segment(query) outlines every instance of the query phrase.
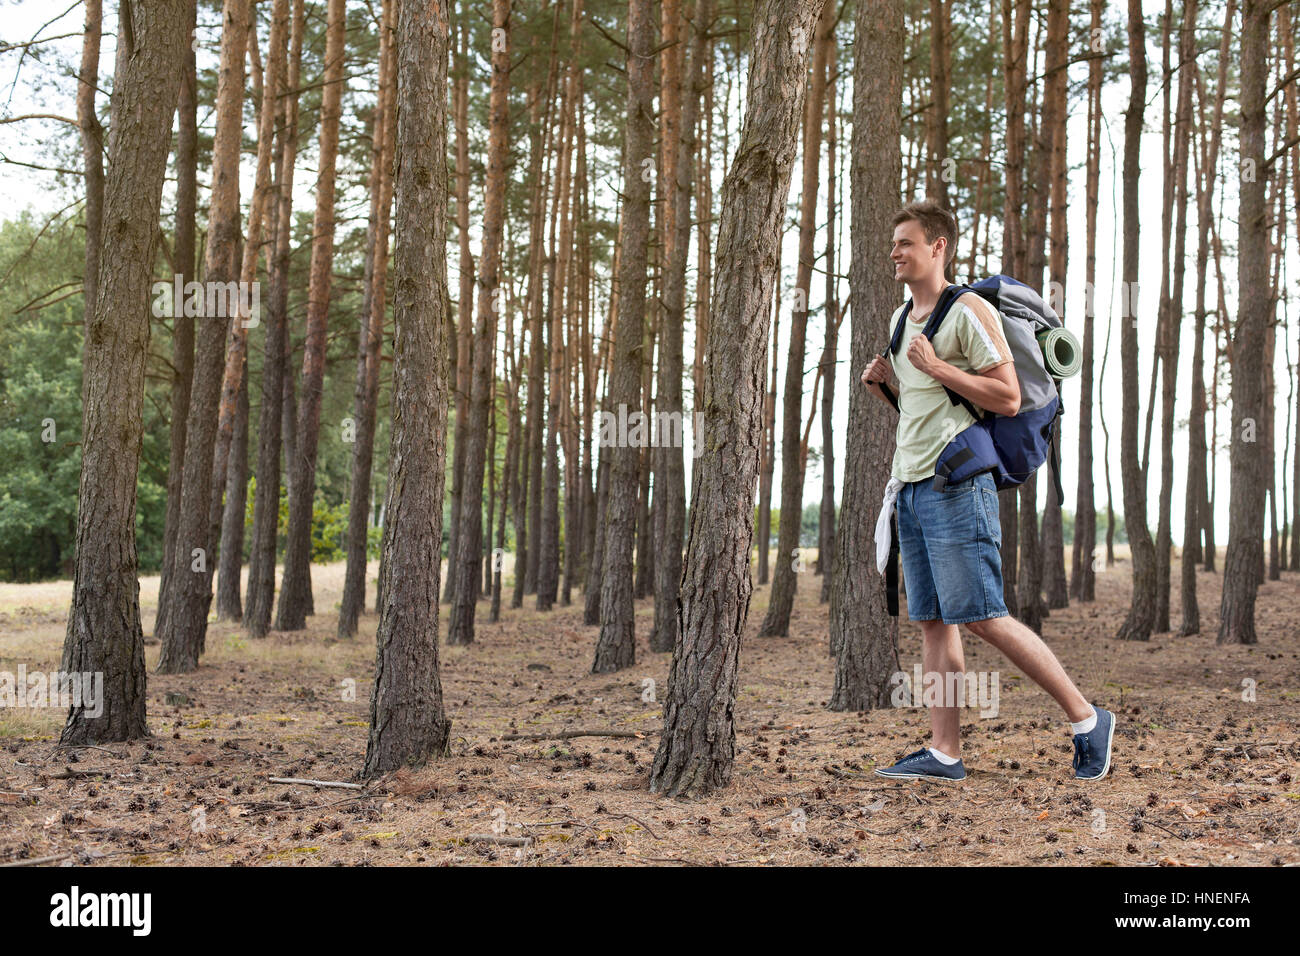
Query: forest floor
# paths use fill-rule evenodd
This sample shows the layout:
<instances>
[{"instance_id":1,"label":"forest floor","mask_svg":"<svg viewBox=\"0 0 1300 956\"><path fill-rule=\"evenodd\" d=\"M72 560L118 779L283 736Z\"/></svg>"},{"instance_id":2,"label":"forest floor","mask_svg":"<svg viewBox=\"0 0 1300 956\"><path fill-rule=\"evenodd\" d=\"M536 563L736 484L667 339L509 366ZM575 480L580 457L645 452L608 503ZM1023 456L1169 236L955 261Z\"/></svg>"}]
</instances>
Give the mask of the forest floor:
<instances>
[{"instance_id":1,"label":"forest floor","mask_svg":"<svg viewBox=\"0 0 1300 956\"><path fill-rule=\"evenodd\" d=\"M963 716L964 783L887 782L870 772L929 742L927 714L920 706L841 714L825 709L834 678L818 576L802 575L789 637L757 639L770 588L755 588L742 649L734 775L728 789L703 801L665 799L647 790L671 655L648 652L653 598L638 601L638 664L619 675L589 674L597 630L581 624L581 601L541 615L530 600L492 625L482 603L474 646L440 647L443 691L452 726L451 756L422 770L385 777L361 791L269 782L273 776L348 782L364 762L377 618L364 615L359 638L340 642L334 633L344 565L313 567L317 613L305 631L249 640L234 623L212 623L200 669L184 676L154 675L159 644L146 644L150 739L100 748L56 749L63 709L0 709L0 863L55 857L53 862L151 865L464 864L875 864L1294 865L1300 861L1300 574L1287 573L1259 589L1257 646L1216 646L1220 576L1197 572L1203 629L1199 635L1158 634L1145 644L1114 641L1130 599L1130 564L1125 560L1097 576L1098 602L1050 612L1043 635L1089 700L1115 711L1118 720L1110 775L1092 784L1072 779L1069 724L1051 699L988 646L962 629L967 671L999 674L996 717L973 706ZM0 671L53 671L59 663L71 582L0 586ZM900 668L909 674L920 659L920 630L904 618ZM151 632L158 578L140 582L146 636ZM545 734L573 730L635 734L558 739ZM525 846L483 842L476 835L532 838ZM1172 573L1177 628L1179 565Z\"/></svg>"}]
</instances>

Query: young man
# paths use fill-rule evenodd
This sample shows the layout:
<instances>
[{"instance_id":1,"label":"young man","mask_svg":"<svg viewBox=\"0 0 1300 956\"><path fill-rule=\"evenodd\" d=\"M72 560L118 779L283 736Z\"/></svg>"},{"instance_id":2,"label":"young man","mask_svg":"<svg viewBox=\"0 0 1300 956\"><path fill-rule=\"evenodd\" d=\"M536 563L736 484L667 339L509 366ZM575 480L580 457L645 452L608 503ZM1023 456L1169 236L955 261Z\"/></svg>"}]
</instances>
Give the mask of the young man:
<instances>
[{"instance_id":1,"label":"young man","mask_svg":"<svg viewBox=\"0 0 1300 956\"><path fill-rule=\"evenodd\" d=\"M919 334L946 287L945 269L955 253L956 219L930 200L908 204L895 217L891 256L897 281L906 284L913 302L897 355L876 358L862 373L861 382L881 401L892 370L896 375L900 413L890 486L877 530L883 525L887 537L890 496L896 491L897 521L909 616L922 626L924 672L944 674L944 688L952 687L949 673L965 674L959 623L991 644L1060 703L1073 727L1075 778L1095 780L1109 772L1115 715L1086 701L1040 636L1006 613L1001 572L999 507L993 477L987 472L937 491L932 488L936 459L952 437L976 421L964 407L950 402L944 385L987 412L1014 416L1020 408L1020 386L997 311L976 293L965 293L950 309L932 341ZM931 707L932 747L915 752L877 775L904 779L962 780L967 774L960 758L959 713L955 700L945 698L943 706ZM898 308L890 322L891 339L903 309Z\"/></svg>"}]
</instances>

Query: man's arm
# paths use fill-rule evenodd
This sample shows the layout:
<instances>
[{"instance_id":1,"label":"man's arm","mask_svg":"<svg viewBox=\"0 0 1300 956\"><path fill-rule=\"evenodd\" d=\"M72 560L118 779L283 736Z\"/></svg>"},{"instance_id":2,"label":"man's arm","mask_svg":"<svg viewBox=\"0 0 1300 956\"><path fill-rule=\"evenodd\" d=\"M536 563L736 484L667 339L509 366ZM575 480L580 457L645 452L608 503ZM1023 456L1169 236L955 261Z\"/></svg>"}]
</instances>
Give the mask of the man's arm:
<instances>
[{"instance_id":1,"label":"man's arm","mask_svg":"<svg viewBox=\"0 0 1300 956\"><path fill-rule=\"evenodd\" d=\"M938 358L931 343L925 336L917 335L912 339L907 355L913 366L981 408L999 415L1012 416L1019 412L1021 399L1019 386L1013 362L1005 362L979 373L965 372Z\"/></svg>"}]
</instances>

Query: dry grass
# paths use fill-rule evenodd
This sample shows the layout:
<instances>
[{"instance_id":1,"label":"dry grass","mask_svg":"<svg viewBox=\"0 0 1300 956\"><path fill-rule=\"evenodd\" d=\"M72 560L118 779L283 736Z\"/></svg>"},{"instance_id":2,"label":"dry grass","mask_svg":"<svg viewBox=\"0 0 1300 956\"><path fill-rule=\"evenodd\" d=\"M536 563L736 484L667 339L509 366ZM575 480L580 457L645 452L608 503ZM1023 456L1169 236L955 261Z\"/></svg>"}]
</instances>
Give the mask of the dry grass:
<instances>
[{"instance_id":1,"label":"dry grass","mask_svg":"<svg viewBox=\"0 0 1300 956\"><path fill-rule=\"evenodd\" d=\"M1099 602L1052 612L1044 635L1086 695L1119 715L1112 773L1092 785L1072 780L1068 725L1051 700L978 639L964 633L967 669L1001 672L1000 712L987 720L970 711L962 733L968 777L963 784L890 783L870 773L928 741L928 720L920 708L837 714L824 708L834 680L819 578L803 576L789 637L757 639L769 589L755 590L742 657L735 772L729 789L698 802L663 799L645 789L661 722L660 704L642 698L649 677L662 699L670 656L650 654L643 640L653 612L650 599L639 603L638 664L619 675L588 674L596 632L582 625L579 605L540 615L529 603L489 625L484 602L475 646L441 649L446 706L453 723L450 757L417 772L393 775L361 792L269 783L270 776L349 781L363 761L374 658L374 616L365 616L359 639L339 642L334 634L343 565L313 567L318 612L306 631L251 640L235 624L212 623L201 668L188 676L154 675L159 646L148 645L150 740L97 749L55 750L62 713L18 709L0 713L0 861L70 852L77 860L140 864L701 864L1292 864L1300 862L1297 659L1300 648L1300 574L1261 587L1259 646L1216 647L1218 577L1199 573L1204 631L1196 636L1157 635L1147 644L1122 644L1111 639L1128 606L1128 567L1125 563L1099 576ZM59 660L69 582L0 589L0 670L56 668ZM502 734L567 729L635 730L644 736L503 741ZM905 621L900 664L908 672L920 656L919 632ZM494 833L533 838L524 849L468 840ZM157 578L141 582L149 630ZM1242 701L1244 678L1256 681L1257 701ZM169 707L168 694L183 694L189 703Z\"/></svg>"}]
</instances>

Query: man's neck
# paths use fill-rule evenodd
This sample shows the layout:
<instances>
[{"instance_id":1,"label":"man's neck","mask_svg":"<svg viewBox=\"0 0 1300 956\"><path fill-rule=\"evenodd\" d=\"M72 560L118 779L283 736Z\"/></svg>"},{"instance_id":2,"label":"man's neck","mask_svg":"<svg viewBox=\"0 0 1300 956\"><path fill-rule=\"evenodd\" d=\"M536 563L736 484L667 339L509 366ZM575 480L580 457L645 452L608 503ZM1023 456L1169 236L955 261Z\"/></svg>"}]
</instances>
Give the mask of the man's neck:
<instances>
[{"instance_id":1,"label":"man's neck","mask_svg":"<svg viewBox=\"0 0 1300 956\"><path fill-rule=\"evenodd\" d=\"M913 303L911 313L914 317L932 311L938 301L939 297L948 285L944 275L940 272L924 280L914 283L908 283L908 290Z\"/></svg>"}]
</instances>

